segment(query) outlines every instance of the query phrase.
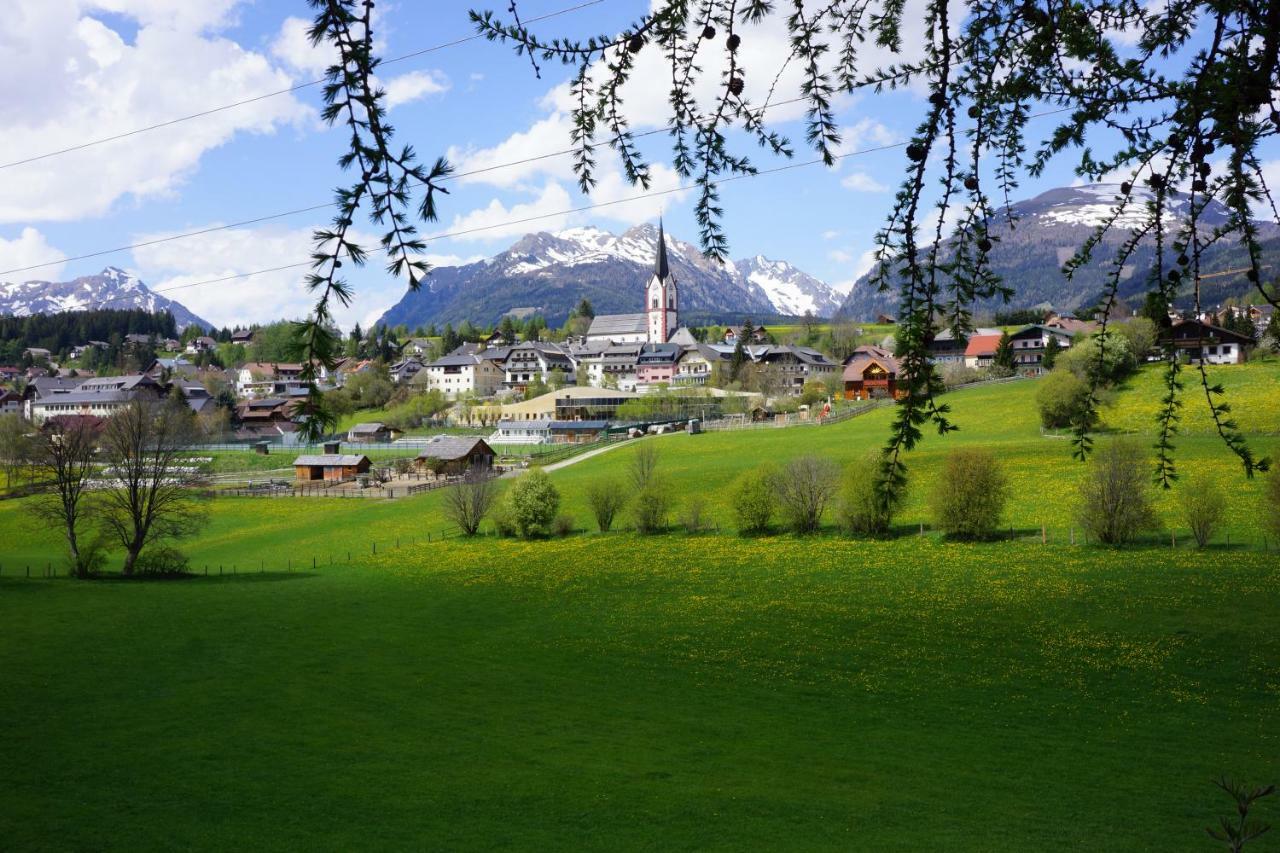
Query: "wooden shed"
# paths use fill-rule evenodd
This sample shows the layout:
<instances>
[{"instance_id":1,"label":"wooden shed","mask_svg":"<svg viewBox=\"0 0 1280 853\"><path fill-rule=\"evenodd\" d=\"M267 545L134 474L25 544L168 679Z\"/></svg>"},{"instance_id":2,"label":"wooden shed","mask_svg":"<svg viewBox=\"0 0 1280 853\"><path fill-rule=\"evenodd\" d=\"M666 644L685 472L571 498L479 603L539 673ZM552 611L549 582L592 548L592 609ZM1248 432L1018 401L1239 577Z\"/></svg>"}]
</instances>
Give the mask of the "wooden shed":
<instances>
[{"instance_id":1,"label":"wooden shed","mask_svg":"<svg viewBox=\"0 0 1280 853\"><path fill-rule=\"evenodd\" d=\"M468 436L438 436L430 441L419 454L416 461L420 468L430 468L437 460L440 468L439 473L456 474L474 468L489 468L493 466L496 454L483 438Z\"/></svg>"},{"instance_id":2,"label":"wooden shed","mask_svg":"<svg viewBox=\"0 0 1280 853\"><path fill-rule=\"evenodd\" d=\"M325 454L303 455L296 458L294 464L296 479L300 481L338 481L352 479L359 474L368 473L372 464L366 455L330 453Z\"/></svg>"}]
</instances>

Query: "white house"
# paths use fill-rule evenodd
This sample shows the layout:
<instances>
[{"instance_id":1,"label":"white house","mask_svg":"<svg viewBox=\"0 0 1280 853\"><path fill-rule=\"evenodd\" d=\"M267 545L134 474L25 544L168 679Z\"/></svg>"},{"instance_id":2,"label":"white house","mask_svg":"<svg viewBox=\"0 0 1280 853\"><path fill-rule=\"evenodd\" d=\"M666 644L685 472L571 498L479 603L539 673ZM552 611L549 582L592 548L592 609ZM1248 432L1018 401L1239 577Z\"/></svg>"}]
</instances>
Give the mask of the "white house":
<instances>
[{"instance_id":1,"label":"white house","mask_svg":"<svg viewBox=\"0 0 1280 853\"><path fill-rule=\"evenodd\" d=\"M451 400L468 393L480 397L490 397L500 388L504 378L504 371L500 363L486 353L445 356L423 366L412 380L412 384L438 390Z\"/></svg>"}]
</instances>

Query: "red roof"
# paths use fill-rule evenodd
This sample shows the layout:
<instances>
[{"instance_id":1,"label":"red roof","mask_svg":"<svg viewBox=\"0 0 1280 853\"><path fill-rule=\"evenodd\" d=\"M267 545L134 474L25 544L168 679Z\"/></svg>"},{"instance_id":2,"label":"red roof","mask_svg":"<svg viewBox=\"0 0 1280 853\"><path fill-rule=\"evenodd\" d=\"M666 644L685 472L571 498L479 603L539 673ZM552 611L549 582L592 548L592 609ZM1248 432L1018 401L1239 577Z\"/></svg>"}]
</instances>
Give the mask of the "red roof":
<instances>
[{"instance_id":1,"label":"red roof","mask_svg":"<svg viewBox=\"0 0 1280 853\"><path fill-rule=\"evenodd\" d=\"M965 353L965 357L977 357L995 355L1002 335L976 335L969 338Z\"/></svg>"}]
</instances>

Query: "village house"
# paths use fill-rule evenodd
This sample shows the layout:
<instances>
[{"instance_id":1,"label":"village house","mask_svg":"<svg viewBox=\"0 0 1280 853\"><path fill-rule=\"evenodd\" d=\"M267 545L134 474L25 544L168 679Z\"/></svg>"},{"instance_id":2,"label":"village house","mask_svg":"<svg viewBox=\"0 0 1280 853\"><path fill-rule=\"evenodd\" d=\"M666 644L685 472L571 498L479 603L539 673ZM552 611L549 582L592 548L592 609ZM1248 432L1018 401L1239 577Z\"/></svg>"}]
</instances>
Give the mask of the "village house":
<instances>
[{"instance_id":1,"label":"village house","mask_svg":"<svg viewBox=\"0 0 1280 853\"><path fill-rule=\"evenodd\" d=\"M1024 374L1038 375L1044 372L1042 365L1044 354L1050 339L1056 339L1063 350L1071 346L1074 334L1064 329L1042 325L1030 325L1010 335L1014 355L1015 369Z\"/></svg>"},{"instance_id":2,"label":"village house","mask_svg":"<svg viewBox=\"0 0 1280 853\"><path fill-rule=\"evenodd\" d=\"M565 384L575 382L576 364L572 357L555 344L539 342L527 342L510 347L502 364L504 372L502 387L522 392L531 384L538 382L550 383L552 372L558 370L563 375Z\"/></svg>"},{"instance_id":3,"label":"village house","mask_svg":"<svg viewBox=\"0 0 1280 853\"><path fill-rule=\"evenodd\" d=\"M295 471L295 479L299 481L308 481L341 482L355 479L358 475L367 474L372 467L368 456L357 454L343 454L338 451L338 443L325 444L325 454L298 455L293 464Z\"/></svg>"},{"instance_id":4,"label":"village house","mask_svg":"<svg viewBox=\"0 0 1280 853\"><path fill-rule=\"evenodd\" d=\"M108 417L126 406L135 399L159 399L164 391L164 387L145 374L70 380L38 380L28 387L28 394L24 394L27 417L37 423L54 416L70 415Z\"/></svg>"},{"instance_id":5,"label":"village house","mask_svg":"<svg viewBox=\"0 0 1280 853\"><path fill-rule=\"evenodd\" d=\"M705 385L711 378L713 364L721 360L720 356L713 350L703 345L696 344L683 350L677 364L676 372L672 381L674 385L682 386Z\"/></svg>"},{"instance_id":6,"label":"village house","mask_svg":"<svg viewBox=\"0 0 1280 853\"><path fill-rule=\"evenodd\" d=\"M35 347L28 347L23 350L22 355L25 357L29 357L34 361L50 361L52 357L51 351L45 348Z\"/></svg>"},{"instance_id":7,"label":"village house","mask_svg":"<svg viewBox=\"0 0 1280 853\"><path fill-rule=\"evenodd\" d=\"M1248 349L1254 342L1246 336L1196 320L1185 320L1176 324L1166 333L1165 341L1193 363L1220 364L1239 364L1245 362Z\"/></svg>"},{"instance_id":8,"label":"village house","mask_svg":"<svg viewBox=\"0 0 1280 853\"><path fill-rule=\"evenodd\" d=\"M280 393L281 383L306 389L306 381L302 379L303 365L294 363L262 363L250 362L242 365L237 369L236 389L239 397L252 397ZM328 371L323 366L319 366L317 380L322 383L328 379Z\"/></svg>"},{"instance_id":9,"label":"village house","mask_svg":"<svg viewBox=\"0 0 1280 853\"><path fill-rule=\"evenodd\" d=\"M252 342L253 332L247 329L237 329L232 332L231 337L231 343L247 346Z\"/></svg>"},{"instance_id":10,"label":"village house","mask_svg":"<svg viewBox=\"0 0 1280 853\"><path fill-rule=\"evenodd\" d=\"M236 432L237 437L255 439L291 437L298 429L294 419L298 404L298 400L281 397L267 397L245 400L236 406L236 419L240 425Z\"/></svg>"},{"instance_id":11,"label":"village house","mask_svg":"<svg viewBox=\"0 0 1280 853\"><path fill-rule=\"evenodd\" d=\"M722 338L722 343L729 346L736 346L739 339L743 336L744 330L743 326L726 326ZM753 344L763 344L768 342L768 333L764 326L753 327L749 340L743 340L744 345Z\"/></svg>"},{"instance_id":12,"label":"village house","mask_svg":"<svg viewBox=\"0 0 1280 853\"><path fill-rule=\"evenodd\" d=\"M977 369L989 368L994 363L994 359L1002 334L975 334L969 338L964 351L964 363L966 367Z\"/></svg>"},{"instance_id":13,"label":"village house","mask_svg":"<svg viewBox=\"0 0 1280 853\"><path fill-rule=\"evenodd\" d=\"M638 379L637 372L638 359L644 343L616 343L609 345L602 351L586 360L588 382L593 386L605 388L615 388L628 391L635 391Z\"/></svg>"},{"instance_id":14,"label":"village house","mask_svg":"<svg viewBox=\"0 0 1280 853\"><path fill-rule=\"evenodd\" d=\"M492 396L500 387L505 374L501 365L502 351L485 351L484 353L463 355L448 355L427 364L412 378L411 384L441 391L447 399L454 399L465 394L472 394L478 397Z\"/></svg>"},{"instance_id":15,"label":"village house","mask_svg":"<svg viewBox=\"0 0 1280 853\"><path fill-rule=\"evenodd\" d=\"M755 360L777 370L783 378L784 389L789 393L796 395L800 394L806 381L815 381L830 385L836 377L840 368L819 351L808 347L769 345L757 352Z\"/></svg>"},{"instance_id":16,"label":"village house","mask_svg":"<svg viewBox=\"0 0 1280 853\"><path fill-rule=\"evenodd\" d=\"M189 354L199 354L214 351L217 346L217 342L214 338L207 336L199 336L191 340L186 346L185 351Z\"/></svg>"},{"instance_id":17,"label":"village house","mask_svg":"<svg viewBox=\"0 0 1280 853\"><path fill-rule=\"evenodd\" d=\"M889 351L879 347L867 345L858 347L845 362L842 374L844 400L899 399L905 396L907 390L898 387L899 364Z\"/></svg>"},{"instance_id":18,"label":"village house","mask_svg":"<svg viewBox=\"0 0 1280 853\"><path fill-rule=\"evenodd\" d=\"M22 395L12 390L0 390L0 414L19 413L23 411L23 399Z\"/></svg>"},{"instance_id":19,"label":"village house","mask_svg":"<svg viewBox=\"0 0 1280 853\"><path fill-rule=\"evenodd\" d=\"M405 358L391 365L388 369L388 376L394 384L403 384L408 382L425 366L418 358Z\"/></svg>"},{"instance_id":20,"label":"village house","mask_svg":"<svg viewBox=\"0 0 1280 853\"><path fill-rule=\"evenodd\" d=\"M495 444L542 444L550 441L550 419L524 420L504 420L499 421L495 431L489 438L489 442Z\"/></svg>"},{"instance_id":21,"label":"village house","mask_svg":"<svg viewBox=\"0 0 1280 853\"><path fill-rule=\"evenodd\" d=\"M676 344L663 343L659 344L644 344L636 359L636 388L650 388L659 384L670 385L675 377L678 359L683 351Z\"/></svg>"},{"instance_id":22,"label":"village house","mask_svg":"<svg viewBox=\"0 0 1280 853\"><path fill-rule=\"evenodd\" d=\"M422 357L429 356L433 349L432 343L428 338L418 337L408 339L401 349L402 356L408 356L410 355Z\"/></svg>"},{"instance_id":23,"label":"village house","mask_svg":"<svg viewBox=\"0 0 1280 853\"><path fill-rule=\"evenodd\" d=\"M347 437L348 441L365 443L376 442L390 442L394 436L394 430L382 422L369 422L355 425L349 429Z\"/></svg>"},{"instance_id":24,"label":"village house","mask_svg":"<svg viewBox=\"0 0 1280 853\"><path fill-rule=\"evenodd\" d=\"M933 363L941 365L965 363L965 354L969 338L955 336L950 328L938 330L929 345L930 358ZM976 336L983 336L994 335L998 338L1001 333L999 329L982 327L975 329L971 335Z\"/></svg>"},{"instance_id":25,"label":"village house","mask_svg":"<svg viewBox=\"0 0 1280 853\"><path fill-rule=\"evenodd\" d=\"M427 468L446 475L457 475L473 469L492 469L496 454L484 439L474 436L436 436L427 443L418 455L415 461L419 468Z\"/></svg>"}]
</instances>

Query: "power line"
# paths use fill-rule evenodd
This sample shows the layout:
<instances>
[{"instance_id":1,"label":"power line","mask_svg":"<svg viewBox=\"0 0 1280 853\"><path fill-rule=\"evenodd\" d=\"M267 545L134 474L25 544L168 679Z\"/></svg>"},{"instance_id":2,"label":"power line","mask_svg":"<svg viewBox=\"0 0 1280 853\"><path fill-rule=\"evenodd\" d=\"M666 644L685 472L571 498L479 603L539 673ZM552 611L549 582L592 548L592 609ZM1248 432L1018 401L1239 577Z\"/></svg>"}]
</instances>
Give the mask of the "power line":
<instances>
[{"instance_id":1,"label":"power line","mask_svg":"<svg viewBox=\"0 0 1280 853\"><path fill-rule=\"evenodd\" d=\"M565 210L552 212L451 232L441 233L424 239L426 243L538 221L645 199L663 196L692 189L693 185L682 185L674 188L647 192L611 201L595 203ZM210 284L251 277L257 275L310 266L311 260L296 263L162 288L151 289L152 293L160 294ZM717 186L728 183L782 172L824 163L822 157L806 161L786 164L776 167L751 173L729 176L712 183ZM906 141L863 149L835 156L836 160L907 146ZM124 299L131 299L131 294L98 301L92 307L97 307Z\"/></svg>"},{"instance_id":2,"label":"power line","mask_svg":"<svg viewBox=\"0 0 1280 853\"><path fill-rule=\"evenodd\" d=\"M333 207L335 203L329 202L260 216L253 218L147 240L83 254L0 271L0 276L26 272L67 263L194 237L300 214ZM489 166L451 175L443 180L456 180L574 153L578 149L566 148L513 161ZM667 128L657 128L631 135L636 139L667 132ZM775 103L771 107L779 107L804 100L803 97ZM615 136L603 144L617 140Z\"/></svg>"},{"instance_id":3,"label":"power line","mask_svg":"<svg viewBox=\"0 0 1280 853\"><path fill-rule=\"evenodd\" d=\"M0 170L11 168L78 151L200 118L305 89L325 83L324 78L301 83L282 89L247 98L147 126L132 129L124 132L9 162L0 164ZM479 33L422 49L383 61L380 65L385 66L479 39L485 37ZM605 0L586 0L576 5L530 19L526 23L534 23L554 18L605 2Z\"/></svg>"}]
</instances>

